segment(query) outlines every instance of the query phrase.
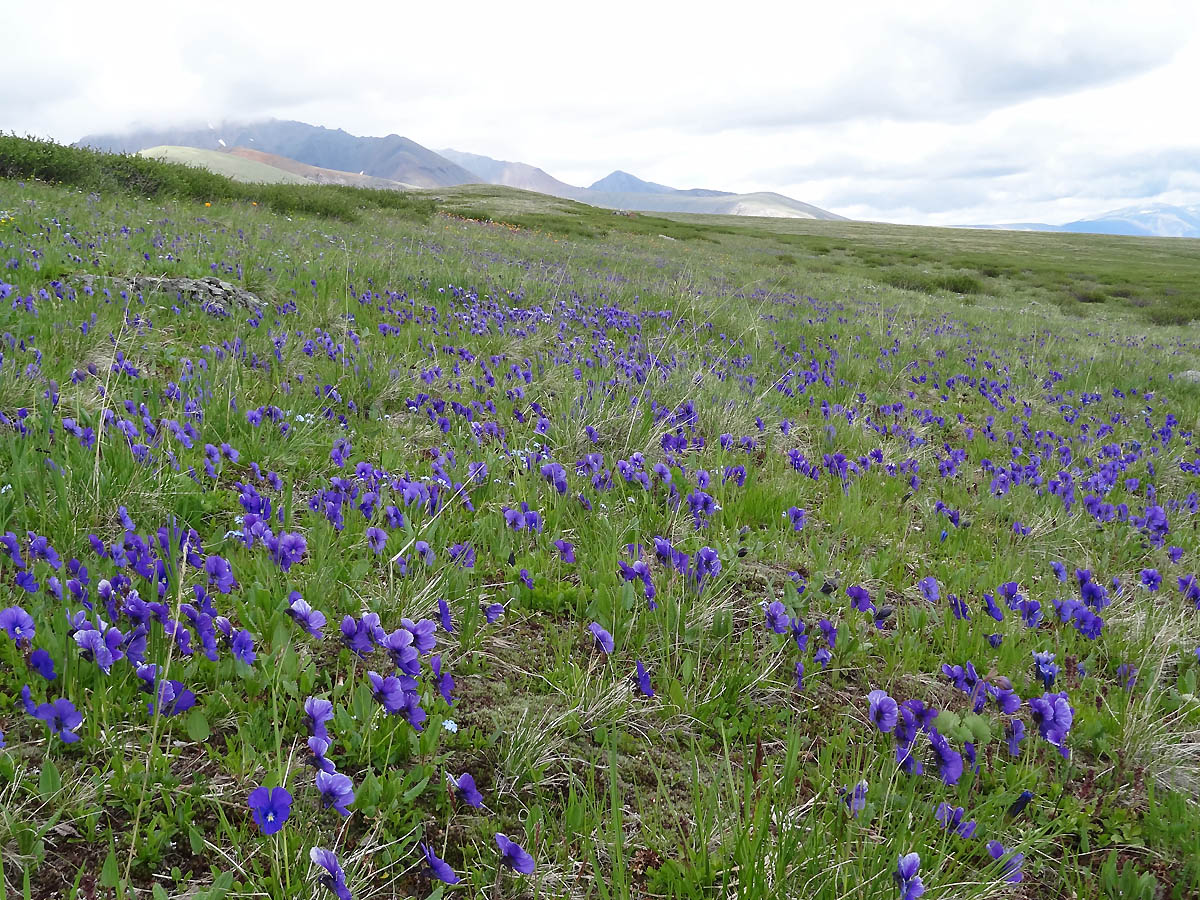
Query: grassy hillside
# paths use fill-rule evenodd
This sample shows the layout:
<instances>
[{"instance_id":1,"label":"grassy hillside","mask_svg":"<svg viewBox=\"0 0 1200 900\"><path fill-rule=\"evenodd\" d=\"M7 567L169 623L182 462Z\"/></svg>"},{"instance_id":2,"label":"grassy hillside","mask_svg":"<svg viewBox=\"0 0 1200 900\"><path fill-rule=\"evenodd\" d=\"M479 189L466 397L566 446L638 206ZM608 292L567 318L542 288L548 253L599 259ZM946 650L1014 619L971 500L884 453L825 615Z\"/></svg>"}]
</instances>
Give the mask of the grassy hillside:
<instances>
[{"instance_id":1,"label":"grassy hillside","mask_svg":"<svg viewBox=\"0 0 1200 900\"><path fill-rule=\"evenodd\" d=\"M231 179L244 182L274 184L302 184L308 182L305 178L279 168L257 161L236 156L226 152L201 149L191 147L159 146L139 151L139 156L202 168Z\"/></svg>"},{"instance_id":2,"label":"grassy hillside","mask_svg":"<svg viewBox=\"0 0 1200 900\"><path fill-rule=\"evenodd\" d=\"M215 201L235 201L268 208L284 214L302 213L352 222L363 208L389 208L393 214L423 219L433 214L434 204L430 199L414 194L337 185L241 183L201 167L135 155L116 154L59 145L51 141L0 134L0 179L35 179L91 192L100 197L134 195L143 197L180 198L203 201L209 206Z\"/></svg>"},{"instance_id":3,"label":"grassy hillside","mask_svg":"<svg viewBox=\"0 0 1200 900\"><path fill-rule=\"evenodd\" d=\"M506 223L565 236L588 237L622 233L736 243L759 270L760 279L817 278L860 286L873 293L892 287L927 295L956 294L960 304L993 303L1000 299L1029 308L1053 307L1069 315L1086 318L1138 317L1159 324L1183 324L1200 319L1200 241L922 227L859 222L664 213L625 215L579 203L496 187L474 185L443 189L434 193L445 210L471 218Z\"/></svg>"},{"instance_id":4,"label":"grassy hillside","mask_svg":"<svg viewBox=\"0 0 1200 900\"><path fill-rule=\"evenodd\" d=\"M1200 388L1200 333L1179 323L1196 314L1197 259L1184 242L952 231L827 222L628 215L501 188L452 188L414 195L299 185L243 185L191 168L0 139L0 498L0 896L200 898L861 898L1192 898L1200 893ZM183 278L217 277L247 294L195 297Z\"/></svg>"}]
</instances>

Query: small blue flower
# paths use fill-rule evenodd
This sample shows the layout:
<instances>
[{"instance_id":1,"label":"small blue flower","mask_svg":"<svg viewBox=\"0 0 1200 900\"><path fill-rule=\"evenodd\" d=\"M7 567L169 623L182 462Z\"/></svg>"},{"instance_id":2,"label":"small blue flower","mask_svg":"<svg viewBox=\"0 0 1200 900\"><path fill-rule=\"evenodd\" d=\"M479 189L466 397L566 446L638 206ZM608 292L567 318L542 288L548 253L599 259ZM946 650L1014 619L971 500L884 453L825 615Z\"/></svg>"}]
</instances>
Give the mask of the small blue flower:
<instances>
[{"instance_id":1,"label":"small blue flower","mask_svg":"<svg viewBox=\"0 0 1200 900\"><path fill-rule=\"evenodd\" d=\"M935 817L945 830L952 830L962 838L969 839L974 836L977 826L975 820L963 821L965 813L964 807L953 807L942 801L935 810Z\"/></svg>"},{"instance_id":2,"label":"small blue flower","mask_svg":"<svg viewBox=\"0 0 1200 900\"><path fill-rule=\"evenodd\" d=\"M55 680L57 676L55 670L53 661L48 652L40 648L35 650L30 654L29 661L30 667L46 680L51 681Z\"/></svg>"},{"instance_id":3,"label":"small blue flower","mask_svg":"<svg viewBox=\"0 0 1200 900\"><path fill-rule=\"evenodd\" d=\"M766 628L774 634L788 634L790 623L786 608L782 602L776 600L767 605L765 609Z\"/></svg>"},{"instance_id":4,"label":"small blue flower","mask_svg":"<svg viewBox=\"0 0 1200 900\"><path fill-rule=\"evenodd\" d=\"M920 859L918 854L914 852L899 857L897 867L894 873L894 877L901 889L901 900L917 900L924 892L924 886L918 873L920 865Z\"/></svg>"},{"instance_id":5,"label":"small blue flower","mask_svg":"<svg viewBox=\"0 0 1200 900\"><path fill-rule=\"evenodd\" d=\"M1004 881L1010 883L1020 883L1023 879L1022 867L1024 855L1020 853L1014 853L1006 848L1003 844L995 840L987 842L986 848L989 854L993 859L1002 861L1001 869Z\"/></svg>"},{"instance_id":6,"label":"small blue flower","mask_svg":"<svg viewBox=\"0 0 1200 900\"><path fill-rule=\"evenodd\" d=\"M19 650L29 646L36 632L34 621L27 611L19 606L13 606L0 611L0 627L15 643Z\"/></svg>"},{"instance_id":7,"label":"small blue flower","mask_svg":"<svg viewBox=\"0 0 1200 900\"><path fill-rule=\"evenodd\" d=\"M468 773L464 773L456 779L452 776L448 776L458 798L473 808L479 809L483 808L483 799L472 776Z\"/></svg>"},{"instance_id":8,"label":"small blue flower","mask_svg":"<svg viewBox=\"0 0 1200 900\"><path fill-rule=\"evenodd\" d=\"M872 690L868 695L869 707L869 717L874 725L883 733L889 733L895 728L899 717L899 709L897 701L890 697L884 690Z\"/></svg>"},{"instance_id":9,"label":"small blue flower","mask_svg":"<svg viewBox=\"0 0 1200 900\"><path fill-rule=\"evenodd\" d=\"M320 883L332 891L339 900L352 900L352 895L347 885L345 874L335 854L331 851L322 848L314 847L310 850L310 858L313 864L317 865L324 869L326 874L321 875L318 879Z\"/></svg>"},{"instance_id":10,"label":"small blue flower","mask_svg":"<svg viewBox=\"0 0 1200 900\"><path fill-rule=\"evenodd\" d=\"M444 860L436 856L432 849L429 845L422 842L419 846L424 858L429 876L449 885L458 884L461 880Z\"/></svg>"},{"instance_id":11,"label":"small blue flower","mask_svg":"<svg viewBox=\"0 0 1200 900\"><path fill-rule=\"evenodd\" d=\"M607 655L612 653L614 649L614 642L610 633L597 623L593 622L588 627L594 638L595 642L600 649Z\"/></svg>"},{"instance_id":12,"label":"small blue flower","mask_svg":"<svg viewBox=\"0 0 1200 900\"><path fill-rule=\"evenodd\" d=\"M60 698L52 702L40 704L32 710L32 715L43 722L65 743L70 744L79 741L80 737L75 732L82 723L83 718L68 698ZM27 686L22 695L27 709L33 705L28 699Z\"/></svg>"},{"instance_id":13,"label":"small blue flower","mask_svg":"<svg viewBox=\"0 0 1200 900\"><path fill-rule=\"evenodd\" d=\"M347 775L322 770L317 772L315 781L317 789L320 795L323 808L328 808L332 807L343 816L349 816L348 805L354 802L355 796L351 779Z\"/></svg>"},{"instance_id":14,"label":"small blue flower","mask_svg":"<svg viewBox=\"0 0 1200 900\"><path fill-rule=\"evenodd\" d=\"M641 660L637 660L636 665L636 677L639 691L647 698L651 698L656 695L651 685L650 677Z\"/></svg>"},{"instance_id":15,"label":"small blue flower","mask_svg":"<svg viewBox=\"0 0 1200 900\"><path fill-rule=\"evenodd\" d=\"M264 835L270 835L280 831L289 816L293 797L284 787L278 787L270 789L260 786L249 794L248 803L254 820Z\"/></svg>"},{"instance_id":16,"label":"small blue flower","mask_svg":"<svg viewBox=\"0 0 1200 900\"><path fill-rule=\"evenodd\" d=\"M501 852L501 863L516 872L525 875L532 874L535 868L535 864L532 856L518 844L501 833L495 833L495 840Z\"/></svg>"},{"instance_id":17,"label":"small blue flower","mask_svg":"<svg viewBox=\"0 0 1200 900\"><path fill-rule=\"evenodd\" d=\"M838 793L847 807L852 818L856 818L866 805L866 796L869 786L867 780L861 780L852 788L844 787L838 788Z\"/></svg>"},{"instance_id":18,"label":"small blue flower","mask_svg":"<svg viewBox=\"0 0 1200 900\"><path fill-rule=\"evenodd\" d=\"M247 665L253 665L256 659L255 644L253 636L247 630L241 629L233 637L231 643L232 653L235 658Z\"/></svg>"}]
</instances>

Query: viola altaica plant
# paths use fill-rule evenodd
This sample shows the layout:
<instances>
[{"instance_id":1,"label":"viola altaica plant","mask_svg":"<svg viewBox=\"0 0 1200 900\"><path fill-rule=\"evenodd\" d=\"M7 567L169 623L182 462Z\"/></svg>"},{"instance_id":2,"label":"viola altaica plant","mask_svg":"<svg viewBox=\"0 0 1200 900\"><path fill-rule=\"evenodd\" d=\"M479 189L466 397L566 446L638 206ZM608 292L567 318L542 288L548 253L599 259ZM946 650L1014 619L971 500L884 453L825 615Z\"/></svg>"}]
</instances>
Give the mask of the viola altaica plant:
<instances>
[{"instance_id":1,"label":"viola altaica plant","mask_svg":"<svg viewBox=\"0 0 1200 900\"><path fill-rule=\"evenodd\" d=\"M1179 899L1200 893L1200 690L1200 390L1179 373L1200 369L1200 336L1111 307L1069 316L1018 291L1022 271L1050 264L1015 235L954 236L844 223L710 224L576 211L499 226L476 214L414 220L371 208L349 223L241 203L165 202L2 180L0 187L0 459L0 895L44 897L782 897L863 898L1119 897L1132 882ZM837 260L874 254L881 272L913 253L933 264L979 267L983 294L915 293L839 270ZM219 304L188 291L202 277L238 288ZM465 189L442 203L504 201ZM1084 253L1069 271L1101 278Z\"/></svg>"}]
</instances>

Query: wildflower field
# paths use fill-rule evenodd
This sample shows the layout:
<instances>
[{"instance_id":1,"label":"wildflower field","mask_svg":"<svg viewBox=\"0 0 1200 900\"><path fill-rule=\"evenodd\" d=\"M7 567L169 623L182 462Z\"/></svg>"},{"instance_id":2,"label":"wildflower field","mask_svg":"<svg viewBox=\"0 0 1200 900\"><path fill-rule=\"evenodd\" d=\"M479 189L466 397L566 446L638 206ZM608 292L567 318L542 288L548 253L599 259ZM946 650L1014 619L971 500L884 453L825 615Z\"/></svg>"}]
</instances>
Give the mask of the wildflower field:
<instances>
[{"instance_id":1,"label":"wildflower field","mask_svg":"<svg viewBox=\"0 0 1200 900\"><path fill-rule=\"evenodd\" d=\"M1200 248L1186 241L963 233L842 223L630 217L495 188L434 191L427 206L350 210L354 194L338 193L338 216L305 213L301 187L273 207L230 191L185 199L12 180L0 192L0 898L466 897L673 898L1184 898L1200 896L1200 382L1200 329L1183 324L1200 308ZM230 301L201 299L169 286L179 278L224 280Z\"/></svg>"}]
</instances>

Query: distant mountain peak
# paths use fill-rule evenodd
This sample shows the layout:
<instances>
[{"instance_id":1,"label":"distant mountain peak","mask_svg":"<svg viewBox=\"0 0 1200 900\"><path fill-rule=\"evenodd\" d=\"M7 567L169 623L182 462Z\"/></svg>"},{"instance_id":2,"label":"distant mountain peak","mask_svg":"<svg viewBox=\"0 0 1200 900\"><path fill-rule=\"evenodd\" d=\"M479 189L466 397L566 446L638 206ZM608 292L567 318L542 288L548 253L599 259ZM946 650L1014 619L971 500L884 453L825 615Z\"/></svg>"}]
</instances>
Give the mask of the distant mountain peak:
<instances>
[{"instance_id":1,"label":"distant mountain peak","mask_svg":"<svg viewBox=\"0 0 1200 900\"><path fill-rule=\"evenodd\" d=\"M1016 230L1104 234L1114 235L1200 238L1200 205L1182 206L1152 202L1110 211L1085 219L1078 220L1061 225L1050 225L1042 223L1024 223L982 226L989 228Z\"/></svg>"},{"instance_id":2,"label":"distant mountain peak","mask_svg":"<svg viewBox=\"0 0 1200 900\"><path fill-rule=\"evenodd\" d=\"M525 163L494 159L483 155L446 148L438 151L440 155L476 175L485 183L503 185L565 198L574 198L581 193L580 189L555 179L543 170Z\"/></svg>"},{"instance_id":3,"label":"distant mountain peak","mask_svg":"<svg viewBox=\"0 0 1200 900\"><path fill-rule=\"evenodd\" d=\"M660 184L648 182L621 170L614 170L613 172L589 186L588 190L616 193L669 193L675 191L676 189Z\"/></svg>"}]
</instances>

